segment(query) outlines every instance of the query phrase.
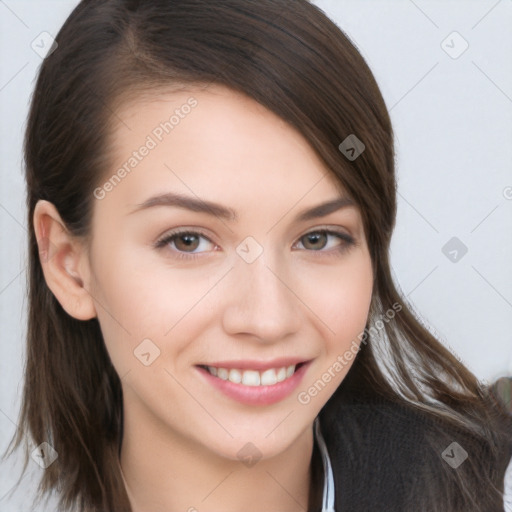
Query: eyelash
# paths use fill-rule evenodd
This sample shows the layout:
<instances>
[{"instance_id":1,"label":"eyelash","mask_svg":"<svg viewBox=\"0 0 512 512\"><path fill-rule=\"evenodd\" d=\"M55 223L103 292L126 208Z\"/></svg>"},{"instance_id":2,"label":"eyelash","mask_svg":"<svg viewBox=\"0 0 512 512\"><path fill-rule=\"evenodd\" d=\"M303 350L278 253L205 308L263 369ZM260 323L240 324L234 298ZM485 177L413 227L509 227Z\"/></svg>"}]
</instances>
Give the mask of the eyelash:
<instances>
[{"instance_id":1,"label":"eyelash","mask_svg":"<svg viewBox=\"0 0 512 512\"><path fill-rule=\"evenodd\" d=\"M304 249L308 252L314 252L325 253L325 256L338 256L357 244L356 240L351 236L341 231L324 228L322 228L306 233L299 238L299 240L311 234L321 234L332 235L340 239L343 243L334 249L326 251L322 250L312 250ZM163 237L156 241L154 245L155 249L162 249L181 235L199 235L204 238L213 243L201 230L195 231L185 229L181 230L178 230L168 233ZM191 261L201 257L201 253L187 253L176 250L176 256L172 256L178 259L188 260Z\"/></svg>"}]
</instances>

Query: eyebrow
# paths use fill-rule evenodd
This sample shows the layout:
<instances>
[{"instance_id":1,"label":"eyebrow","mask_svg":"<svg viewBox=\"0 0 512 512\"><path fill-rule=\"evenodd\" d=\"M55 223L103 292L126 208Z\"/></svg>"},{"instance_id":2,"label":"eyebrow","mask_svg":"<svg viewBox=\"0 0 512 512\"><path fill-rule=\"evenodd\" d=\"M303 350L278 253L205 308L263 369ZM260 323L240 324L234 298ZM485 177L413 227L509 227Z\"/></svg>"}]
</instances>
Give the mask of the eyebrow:
<instances>
[{"instance_id":1,"label":"eyebrow","mask_svg":"<svg viewBox=\"0 0 512 512\"><path fill-rule=\"evenodd\" d=\"M149 198L141 203L135 205L135 208L128 213L130 214L158 206L175 207L207 214L232 222L238 222L239 217L236 211L220 204L176 193L166 193ZM296 222L302 222L322 217L346 207L355 205L354 201L345 196L340 196L333 199L315 206L307 210L301 212L296 218Z\"/></svg>"}]
</instances>

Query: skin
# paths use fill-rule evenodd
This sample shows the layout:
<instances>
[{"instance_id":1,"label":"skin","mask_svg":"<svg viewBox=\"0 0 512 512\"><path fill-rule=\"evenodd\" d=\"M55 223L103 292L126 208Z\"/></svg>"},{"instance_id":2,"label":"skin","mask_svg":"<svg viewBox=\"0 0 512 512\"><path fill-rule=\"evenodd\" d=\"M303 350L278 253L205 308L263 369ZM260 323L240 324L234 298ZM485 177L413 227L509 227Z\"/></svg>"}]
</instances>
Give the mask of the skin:
<instances>
[{"instance_id":1,"label":"skin","mask_svg":"<svg viewBox=\"0 0 512 512\"><path fill-rule=\"evenodd\" d=\"M306 404L298 402L298 394L312 386L364 330L371 301L373 274L361 216L357 206L348 206L324 217L298 223L293 219L302 211L340 195L343 190L298 131L248 97L217 85L207 88L155 93L154 97L123 105L115 114L124 121L115 127L111 147L113 162L100 186L121 166L155 128L192 95L199 103L104 199L94 199L91 245L70 236L52 203L40 200L33 215L37 240L49 240L54 253L42 263L47 284L68 314L83 321L97 316L114 367L122 379L125 421L120 462L134 512L202 511L297 511L307 509L314 419L348 372L352 359ZM244 359L268 360L293 355L313 360L299 388L276 405L248 406L225 396L204 380L194 365L207 362ZM173 191L227 205L238 212L238 223L205 214L163 205L131 214L135 206L153 195ZM201 238L188 248L179 237L158 250L151 245L167 233L181 227L203 230L207 238ZM309 242L305 234L329 226L352 236L357 243L338 252L344 242L333 235ZM148 337L161 353L148 367L134 356L134 350ZM250 235L264 250L250 265L237 253L236 248ZM249 441L259 450L260 461L248 468L236 454ZM199 255L198 259L177 259L178 253Z\"/></svg>"}]
</instances>

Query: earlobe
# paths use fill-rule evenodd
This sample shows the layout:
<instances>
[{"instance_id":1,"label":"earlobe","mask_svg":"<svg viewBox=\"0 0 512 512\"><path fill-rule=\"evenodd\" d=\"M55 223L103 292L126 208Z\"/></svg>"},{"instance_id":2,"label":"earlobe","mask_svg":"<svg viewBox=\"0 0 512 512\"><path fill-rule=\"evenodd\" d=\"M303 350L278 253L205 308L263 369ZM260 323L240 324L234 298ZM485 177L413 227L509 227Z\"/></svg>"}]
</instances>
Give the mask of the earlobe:
<instances>
[{"instance_id":1,"label":"earlobe","mask_svg":"<svg viewBox=\"0 0 512 512\"><path fill-rule=\"evenodd\" d=\"M86 256L86 252L78 239L70 234L55 207L52 203L45 200L39 200L35 207L33 219L34 229L39 251L39 258L47 285L66 312L71 316L79 320L88 320L97 316L93 299L89 292L88 281L84 272L83 267L87 265Z\"/></svg>"}]
</instances>

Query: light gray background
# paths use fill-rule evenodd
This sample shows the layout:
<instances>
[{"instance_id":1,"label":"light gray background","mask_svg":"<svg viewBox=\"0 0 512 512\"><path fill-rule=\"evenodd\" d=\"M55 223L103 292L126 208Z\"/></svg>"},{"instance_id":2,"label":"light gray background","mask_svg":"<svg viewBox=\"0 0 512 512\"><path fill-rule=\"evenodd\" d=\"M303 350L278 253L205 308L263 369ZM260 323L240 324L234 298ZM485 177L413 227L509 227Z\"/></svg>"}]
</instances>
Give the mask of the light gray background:
<instances>
[{"instance_id":1,"label":"light gray background","mask_svg":"<svg viewBox=\"0 0 512 512\"><path fill-rule=\"evenodd\" d=\"M320 0L314 1L349 35L369 64L376 77L390 111L395 132L399 189L399 209L391 256L394 274L400 289L431 328L479 378L490 380L512 372L512 58L512 0L455 1L399 0L392 1ZM31 42L45 30L54 36L77 2L73 0L49 1L0 0L1 52L0 87L1 172L0 189L0 303L1 341L0 450L4 450L14 431L20 402L26 313L26 218L21 146L28 104L41 58L31 49ZM18 477L20 460L0 463L0 511L9 512L27 511L41 469L31 461L30 472L12 498L6 496ZM457 237L469 250L454 263L441 250L452 237ZM464 42L452 34L456 30L469 45L466 51L454 59Z\"/></svg>"}]
</instances>

